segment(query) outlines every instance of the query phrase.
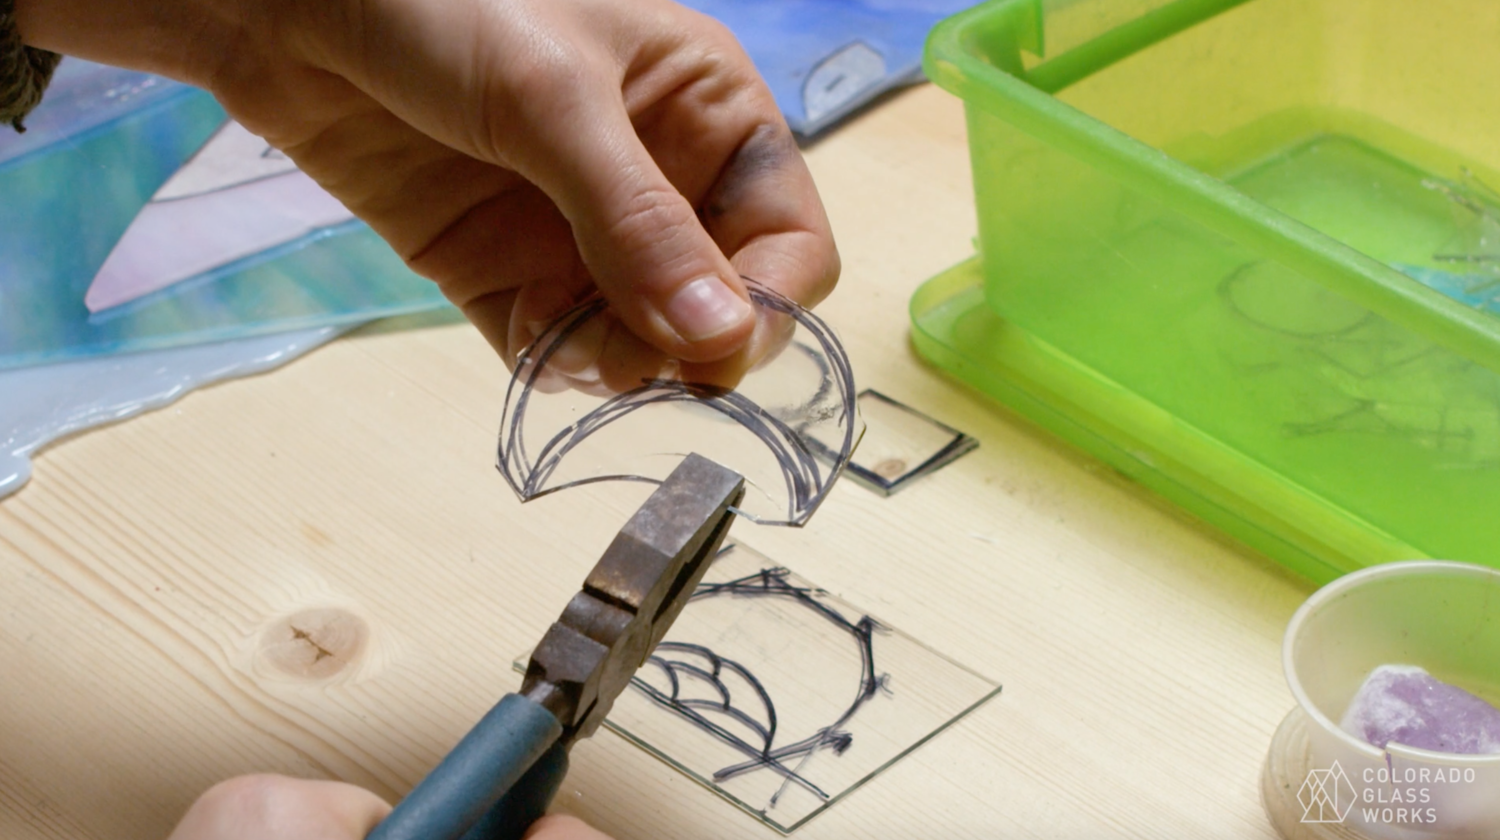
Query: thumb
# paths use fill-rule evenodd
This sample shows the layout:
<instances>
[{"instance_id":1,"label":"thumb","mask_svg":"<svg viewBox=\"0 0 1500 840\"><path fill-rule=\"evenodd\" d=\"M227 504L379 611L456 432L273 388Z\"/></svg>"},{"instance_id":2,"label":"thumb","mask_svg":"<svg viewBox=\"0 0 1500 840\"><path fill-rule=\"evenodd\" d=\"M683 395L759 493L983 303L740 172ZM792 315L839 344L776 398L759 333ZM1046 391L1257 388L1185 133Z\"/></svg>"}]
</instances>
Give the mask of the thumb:
<instances>
[{"instance_id":1,"label":"thumb","mask_svg":"<svg viewBox=\"0 0 1500 840\"><path fill-rule=\"evenodd\" d=\"M567 126L546 126L533 138L541 147L523 166L523 173L549 195L569 221L583 262L615 314L638 336L672 356L692 362L716 361L732 354L751 337L755 321L745 286L699 219L693 207L663 173L639 139L617 93L585 99L583 109L573 110Z\"/></svg>"}]
</instances>

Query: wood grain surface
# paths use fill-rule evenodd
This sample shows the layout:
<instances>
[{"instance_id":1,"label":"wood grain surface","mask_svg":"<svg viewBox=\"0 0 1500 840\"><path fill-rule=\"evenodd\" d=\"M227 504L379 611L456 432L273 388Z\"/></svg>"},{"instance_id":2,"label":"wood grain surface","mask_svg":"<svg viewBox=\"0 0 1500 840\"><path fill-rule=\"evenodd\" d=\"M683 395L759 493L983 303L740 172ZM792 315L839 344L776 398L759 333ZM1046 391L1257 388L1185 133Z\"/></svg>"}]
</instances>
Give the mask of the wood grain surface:
<instances>
[{"instance_id":1,"label":"wood grain surface","mask_svg":"<svg viewBox=\"0 0 1500 840\"><path fill-rule=\"evenodd\" d=\"M0 839L160 840L200 791L231 774L265 771L350 780L393 798L413 784L498 697L518 683L509 666L556 615L628 513L613 494L588 487L521 506L492 467L506 371L469 326L450 325L358 333L272 374L213 387L164 410L56 445L38 458L33 483L0 504ZM1256 780L1274 729L1292 704L1278 661L1283 626L1312 587L1224 540L983 398L924 366L907 344L907 301L921 281L972 254L975 225L961 104L929 86L890 98L807 150L846 260L843 282L820 312L845 338L861 387L874 387L980 439L980 449L888 499L844 481L806 530L736 527L737 538L1004 686L1002 694L799 830L797 838L1271 838ZM559 805L622 838L774 838L770 829L610 732L579 746Z\"/></svg>"}]
</instances>

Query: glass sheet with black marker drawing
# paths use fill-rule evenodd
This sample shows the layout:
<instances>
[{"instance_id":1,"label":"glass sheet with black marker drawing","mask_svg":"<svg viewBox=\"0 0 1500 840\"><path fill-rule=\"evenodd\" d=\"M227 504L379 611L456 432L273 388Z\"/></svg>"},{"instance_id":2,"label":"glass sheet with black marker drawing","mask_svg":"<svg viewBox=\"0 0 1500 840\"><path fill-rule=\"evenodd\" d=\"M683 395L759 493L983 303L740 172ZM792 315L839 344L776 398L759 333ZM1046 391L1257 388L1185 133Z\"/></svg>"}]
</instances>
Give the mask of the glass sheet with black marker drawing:
<instances>
[{"instance_id":1,"label":"glass sheet with black marker drawing","mask_svg":"<svg viewBox=\"0 0 1500 840\"><path fill-rule=\"evenodd\" d=\"M688 452L696 452L744 475L748 491L738 515L759 524L802 526L814 514L843 470L863 433L851 364L832 330L814 314L769 288L747 279L750 297L764 321L784 330L777 349L741 378L717 382L696 380L695 371L663 356L640 355L624 366L603 349L614 340L612 316L602 298L584 301L560 317L520 356L508 390L499 441L498 468L523 501L581 485L614 481L659 483Z\"/></svg>"},{"instance_id":2,"label":"glass sheet with black marker drawing","mask_svg":"<svg viewBox=\"0 0 1500 840\"><path fill-rule=\"evenodd\" d=\"M605 725L784 834L789 833L835 804L1001 690L1000 686L795 574L784 566L741 543L731 542L722 550L684 612L612 710ZM523 670L527 654L515 662Z\"/></svg>"}]
</instances>

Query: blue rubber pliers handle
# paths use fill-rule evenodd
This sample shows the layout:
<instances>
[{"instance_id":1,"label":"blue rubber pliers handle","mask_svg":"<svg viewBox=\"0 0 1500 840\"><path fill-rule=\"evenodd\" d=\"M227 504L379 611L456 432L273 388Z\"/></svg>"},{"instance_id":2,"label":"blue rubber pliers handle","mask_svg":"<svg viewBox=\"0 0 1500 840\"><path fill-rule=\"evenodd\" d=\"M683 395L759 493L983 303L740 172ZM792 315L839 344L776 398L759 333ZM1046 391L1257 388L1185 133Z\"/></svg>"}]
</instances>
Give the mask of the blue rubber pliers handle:
<instances>
[{"instance_id":1,"label":"blue rubber pliers handle","mask_svg":"<svg viewBox=\"0 0 1500 840\"><path fill-rule=\"evenodd\" d=\"M366 839L371 840L519 840L530 825L544 814L567 772L568 762L566 746L561 742L562 727L550 711L524 696L510 693L492 709Z\"/></svg>"}]
</instances>

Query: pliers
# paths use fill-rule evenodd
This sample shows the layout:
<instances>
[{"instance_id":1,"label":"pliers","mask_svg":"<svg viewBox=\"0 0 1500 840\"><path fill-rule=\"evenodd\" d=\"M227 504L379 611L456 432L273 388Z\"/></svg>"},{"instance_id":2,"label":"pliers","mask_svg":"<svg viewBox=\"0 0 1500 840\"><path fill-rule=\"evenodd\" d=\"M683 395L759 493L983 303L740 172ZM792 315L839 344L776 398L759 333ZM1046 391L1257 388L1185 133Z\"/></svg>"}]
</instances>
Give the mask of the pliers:
<instances>
[{"instance_id":1,"label":"pliers","mask_svg":"<svg viewBox=\"0 0 1500 840\"><path fill-rule=\"evenodd\" d=\"M745 491L743 477L701 456L691 453L640 507L614 539L556 623L552 623L533 652L519 693L506 695L366 838L370 840L496 840L522 837L529 825L544 814L566 771L570 744L593 734L689 600L722 543Z\"/></svg>"}]
</instances>

